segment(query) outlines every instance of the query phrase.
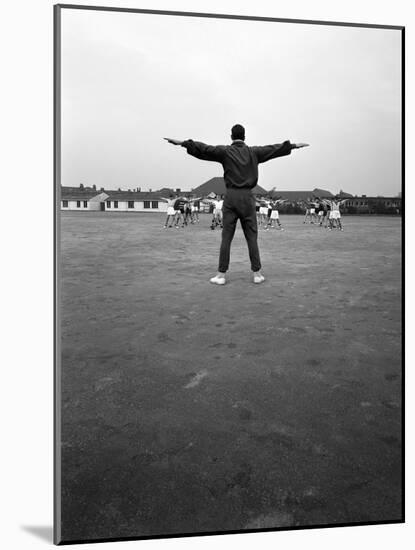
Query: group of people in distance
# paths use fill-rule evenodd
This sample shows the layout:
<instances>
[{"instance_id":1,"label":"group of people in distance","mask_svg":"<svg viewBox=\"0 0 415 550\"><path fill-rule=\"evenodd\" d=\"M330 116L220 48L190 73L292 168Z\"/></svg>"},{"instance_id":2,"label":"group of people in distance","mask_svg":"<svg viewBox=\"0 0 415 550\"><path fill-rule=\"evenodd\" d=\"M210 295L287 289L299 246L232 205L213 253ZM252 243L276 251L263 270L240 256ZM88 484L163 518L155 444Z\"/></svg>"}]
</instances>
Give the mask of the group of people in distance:
<instances>
[{"instance_id":1,"label":"group of people in distance","mask_svg":"<svg viewBox=\"0 0 415 550\"><path fill-rule=\"evenodd\" d=\"M256 198L256 209L257 223L258 227L268 230L272 228L283 230L283 228L279 218L279 205L289 201L285 199L266 197L262 197L260 198Z\"/></svg>"},{"instance_id":2,"label":"group of people in distance","mask_svg":"<svg viewBox=\"0 0 415 550\"><path fill-rule=\"evenodd\" d=\"M210 212L212 216L210 228L213 230L217 228L223 228L223 214L222 210L224 199L224 195L192 198L172 194L169 198L160 198L167 203L167 214L164 226L165 229L173 227L182 228L190 224L195 224L200 222L199 214L201 209L201 202L210 204ZM340 205L348 200L342 199L338 195L333 198L314 198L299 202L305 209L305 215L303 223L315 224L330 230L335 229L343 230L341 220ZM257 225L264 230L276 229L283 230L279 215L279 206L290 201L288 199L274 198L268 196L260 197L256 196L255 200Z\"/></svg>"},{"instance_id":3,"label":"group of people in distance","mask_svg":"<svg viewBox=\"0 0 415 550\"><path fill-rule=\"evenodd\" d=\"M191 224L199 223L200 202L202 197L190 199L183 196L176 195L172 195L168 198L159 199L167 203L167 214L164 226L165 229L173 226L177 228L186 226L190 223Z\"/></svg>"},{"instance_id":4,"label":"group of people in distance","mask_svg":"<svg viewBox=\"0 0 415 550\"><path fill-rule=\"evenodd\" d=\"M331 230L336 228L343 231L341 220L340 206L349 199L341 199L340 195L337 195L333 198L320 198L316 197L314 200L302 201L302 204L305 209L305 216L303 221L304 225L307 221L311 224L317 223L321 227L323 226L327 229Z\"/></svg>"},{"instance_id":5,"label":"group of people in distance","mask_svg":"<svg viewBox=\"0 0 415 550\"><path fill-rule=\"evenodd\" d=\"M201 207L201 200L205 203L209 203L212 216L211 229L218 227L223 228L223 219L222 208L224 200L224 195L216 195L215 198L209 197L188 198L184 196L172 195L168 198L162 197L159 199L167 203L167 214L164 226L165 229L173 227L178 228L183 228L188 225L200 222L199 214Z\"/></svg>"}]
</instances>

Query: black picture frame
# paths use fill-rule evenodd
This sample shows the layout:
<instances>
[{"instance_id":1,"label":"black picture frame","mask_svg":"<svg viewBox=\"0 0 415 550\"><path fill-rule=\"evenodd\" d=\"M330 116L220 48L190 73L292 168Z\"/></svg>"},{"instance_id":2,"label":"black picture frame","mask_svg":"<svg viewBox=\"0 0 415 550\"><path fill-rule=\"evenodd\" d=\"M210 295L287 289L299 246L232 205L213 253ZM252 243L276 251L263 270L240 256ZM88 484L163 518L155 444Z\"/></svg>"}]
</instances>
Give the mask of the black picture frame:
<instances>
[{"instance_id":1,"label":"black picture frame","mask_svg":"<svg viewBox=\"0 0 415 550\"><path fill-rule=\"evenodd\" d=\"M54 208L53 212L54 228L54 396L54 543L59 545L66 544L173 538L226 534L266 532L272 531L325 528L405 523L405 414L405 332L402 333L402 361L401 426L402 448L401 452L402 468L402 511L400 519L338 523L332 525L320 524L313 525L264 528L240 529L222 531L178 533L143 536L110 537L72 540L62 540L60 527L62 516L61 471L61 431L62 413L60 399L62 389L61 366L61 345L60 322L61 310L59 285L60 279L60 231L61 143L61 26L62 14L67 10L105 11L110 12L159 15L177 17L212 18L216 19L250 21L261 21L307 25L339 26L343 27L393 30L401 33L401 85L402 91L401 106L402 171L401 175L402 191L402 215L401 248L403 262L401 282L403 290L401 306L402 310L401 321L404 329L405 315L405 156L405 26L311 20L230 15L223 14L158 10L65 4L56 4L54 8L54 125L54 180L53 184Z\"/></svg>"}]
</instances>

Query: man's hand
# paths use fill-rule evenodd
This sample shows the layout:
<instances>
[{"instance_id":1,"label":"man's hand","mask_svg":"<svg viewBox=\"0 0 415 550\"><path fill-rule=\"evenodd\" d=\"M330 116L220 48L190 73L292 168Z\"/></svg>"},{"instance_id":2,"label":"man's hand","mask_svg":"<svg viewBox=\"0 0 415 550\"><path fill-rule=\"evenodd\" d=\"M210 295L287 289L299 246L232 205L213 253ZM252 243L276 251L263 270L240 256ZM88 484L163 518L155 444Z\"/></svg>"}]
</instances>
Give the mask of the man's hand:
<instances>
[{"instance_id":1,"label":"man's hand","mask_svg":"<svg viewBox=\"0 0 415 550\"><path fill-rule=\"evenodd\" d=\"M178 140L170 138L162 138L169 142L170 143L174 145L182 145L183 141Z\"/></svg>"},{"instance_id":2,"label":"man's hand","mask_svg":"<svg viewBox=\"0 0 415 550\"><path fill-rule=\"evenodd\" d=\"M295 143L295 148L301 148L309 146L309 144L305 143L297 143L296 145Z\"/></svg>"}]
</instances>

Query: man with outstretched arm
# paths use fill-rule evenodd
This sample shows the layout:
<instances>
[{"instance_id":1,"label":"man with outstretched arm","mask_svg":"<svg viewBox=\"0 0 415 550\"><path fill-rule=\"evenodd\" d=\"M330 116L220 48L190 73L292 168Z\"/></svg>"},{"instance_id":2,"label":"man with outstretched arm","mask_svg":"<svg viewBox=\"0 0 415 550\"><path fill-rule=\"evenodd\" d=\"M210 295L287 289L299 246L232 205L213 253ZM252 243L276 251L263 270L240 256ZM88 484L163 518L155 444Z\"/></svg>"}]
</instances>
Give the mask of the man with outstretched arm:
<instances>
[{"instance_id":1,"label":"man with outstretched arm","mask_svg":"<svg viewBox=\"0 0 415 550\"><path fill-rule=\"evenodd\" d=\"M308 146L304 143L293 144L288 141L279 144L249 147L245 143L245 128L237 123L231 130L231 145L225 145L213 146L191 140L182 141L164 137L169 143L184 147L190 155L202 160L219 162L223 165L226 191L223 207L223 221L222 238L219 257L219 266L217 275L210 280L211 283L222 285L226 283L225 274L229 267L231 243L235 233L236 225L239 218L247 242L254 283L262 283L265 279L261 272L261 265L257 239L258 232L254 198L251 191L257 184L258 178L258 164L265 162L274 158L289 155L291 150Z\"/></svg>"}]
</instances>

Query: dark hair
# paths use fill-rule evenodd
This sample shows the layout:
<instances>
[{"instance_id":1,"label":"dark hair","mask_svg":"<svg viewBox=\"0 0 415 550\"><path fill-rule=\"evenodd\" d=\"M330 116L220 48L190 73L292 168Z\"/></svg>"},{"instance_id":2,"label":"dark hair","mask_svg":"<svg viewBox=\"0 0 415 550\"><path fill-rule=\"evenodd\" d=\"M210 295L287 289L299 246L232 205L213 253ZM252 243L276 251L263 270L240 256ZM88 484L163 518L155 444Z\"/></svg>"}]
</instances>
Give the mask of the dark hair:
<instances>
[{"instance_id":1,"label":"dark hair","mask_svg":"<svg viewBox=\"0 0 415 550\"><path fill-rule=\"evenodd\" d=\"M231 138L234 140L238 139L243 140L245 140L245 130L243 126L239 124L237 124L233 126L231 130Z\"/></svg>"}]
</instances>

